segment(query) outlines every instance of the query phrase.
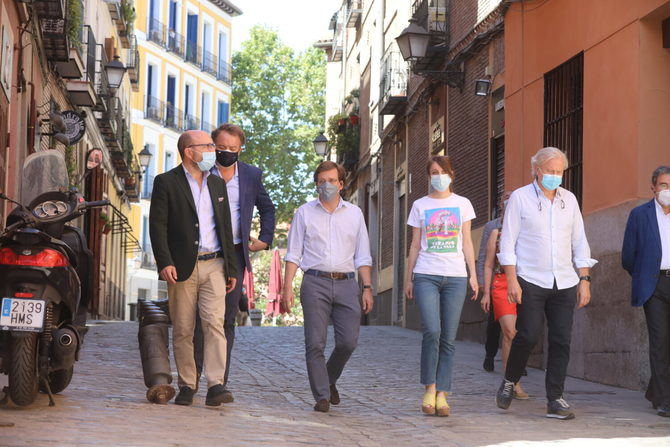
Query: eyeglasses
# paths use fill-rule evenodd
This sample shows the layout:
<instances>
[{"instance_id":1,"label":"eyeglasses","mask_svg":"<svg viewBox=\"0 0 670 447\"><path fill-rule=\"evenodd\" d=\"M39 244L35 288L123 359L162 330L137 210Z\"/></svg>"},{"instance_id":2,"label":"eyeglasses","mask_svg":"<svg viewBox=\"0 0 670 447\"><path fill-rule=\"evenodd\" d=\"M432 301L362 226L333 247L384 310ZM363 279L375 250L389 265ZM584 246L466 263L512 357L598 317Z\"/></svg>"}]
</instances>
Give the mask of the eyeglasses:
<instances>
[{"instance_id":1,"label":"eyeglasses","mask_svg":"<svg viewBox=\"0 0 670 447\"><path fill-rule=\"evenodd\" d=\"M212 143L209 143L205 144L196 144L187 146L186 148L197 148L200 150L214 150L216 147L217 146Z\"/></svg>"},{"instance_id":2,"label":"eyeglasses","mask_svg":"<svg viewBox=\"0 0 670 447\"><path fill-rule=\"evenodd\" d=\"M217 150L228 151L238 152L241 148L241 146L231 146L221 145L217 145L216 148Z\"/></svg>"},{"instance_id":3,"label":"eyeglasses","mask_svg":"<svg viewBox=\"0 0 670 447\"><path fill-rule=\"evenodd\" d=\"M321 179L316 182L317 184L317 186L321 186L328 182L329 183L336 185L339 183L339 180L335 179L329 180Z\"/></svg>"}]
</instances>

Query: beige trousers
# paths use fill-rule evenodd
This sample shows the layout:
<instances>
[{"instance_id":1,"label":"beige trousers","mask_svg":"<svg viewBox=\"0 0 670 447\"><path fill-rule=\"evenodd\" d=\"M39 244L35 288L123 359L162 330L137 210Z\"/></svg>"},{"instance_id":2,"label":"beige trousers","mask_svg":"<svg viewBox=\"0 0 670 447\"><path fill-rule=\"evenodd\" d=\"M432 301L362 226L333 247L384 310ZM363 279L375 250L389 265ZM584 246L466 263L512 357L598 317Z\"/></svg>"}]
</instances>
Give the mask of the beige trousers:
<instances>
[{"instance_id":1,"label":"beige trousers","mask_svg":"<svg viewBox=\"0 0 670 447\"><path fill-rule=\"evenodd\" d=\"M223 384L226 364L226 340L223 328L225 309L226 281L224 273L224 262L222 258L203 261L197 261L193 272L187 280L168 286L169 309L173 327L172 335L174 356L178 374L178 385L196 389L197 375L194 354L193 340L196 314L199 310L204 336L204 373L208 388L218 384Z\"/></svg>"}]
</instances>

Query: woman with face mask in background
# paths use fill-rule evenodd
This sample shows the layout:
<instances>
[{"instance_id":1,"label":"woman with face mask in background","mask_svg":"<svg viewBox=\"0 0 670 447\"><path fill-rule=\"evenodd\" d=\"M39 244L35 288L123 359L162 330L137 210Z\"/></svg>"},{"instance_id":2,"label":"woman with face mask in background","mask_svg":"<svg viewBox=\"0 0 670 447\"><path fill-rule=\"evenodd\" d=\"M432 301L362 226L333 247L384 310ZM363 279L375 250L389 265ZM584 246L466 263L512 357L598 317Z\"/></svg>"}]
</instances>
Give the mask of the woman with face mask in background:
<instances>
[{"instance_id":1,"label":"woman with face mask in background","mask_svg":"<svg viewBox=\"0 0 670 447\"><path fill-rule=\"evenodd\" d=\"M451 384L455 347L454 343L467 290L468 282L473 292L472 299L477 297L478 285L476 277L474 249L471 237L471 220L476 217L471 203L467 198L454 194L451 187L454 174L449 158L445 156L432 156L428 162L427 173L430 177L430 193L414 202L407 222L412 228L412 239L406 272L405 295L408 299L416 298L422 319L423 335L421 358L421 383L426 387L422 402L422 411L427 414L435 414L447 417L451 412L446 397L451 391Z\"/></svg>"},{"instance_id":2,"label":"woman with face mask in background","mask_svg":"<svg viewBox=\"0 0 670 447\"><path fill-rule=\"evenodd\" d=\"M481 304L482 309L487 313L493 310L495 321L499 322L503 334L502 347L503 370L505 370L513 338L516 334L517 307L516 303L509 302L507 295L507 279L504 271L497 259L497 254L500 250L501 229L496 228L492 231L487 243L484 267L484 289ZM524 400L530 398L523 389L518 381L514 389L514 398ZM502 202L500 226L504 225L504 211L509 199Z\"/></svg>"}]
</instances>

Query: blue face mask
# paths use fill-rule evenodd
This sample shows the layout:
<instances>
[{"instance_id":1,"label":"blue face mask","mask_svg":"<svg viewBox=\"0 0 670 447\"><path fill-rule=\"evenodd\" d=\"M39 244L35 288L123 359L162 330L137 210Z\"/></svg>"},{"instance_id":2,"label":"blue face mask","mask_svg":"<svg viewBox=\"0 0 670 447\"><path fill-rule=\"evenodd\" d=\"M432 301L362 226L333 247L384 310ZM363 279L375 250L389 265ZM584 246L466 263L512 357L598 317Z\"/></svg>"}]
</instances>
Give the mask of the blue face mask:
<instances>
[{"instance_id":1,"label":"blue face mask","mask_svg":"<svg viewBox=\"0 0 670 447\"><path fill-rule=\"evenodd\" d=\"M447 174L443 174L439 175L431 175L431 185L436 191L442 192L446 191L449 187L451 183L451 177Z\"/></svg>"},{"instance_id":2,"label":"blue face mask","mask_svg":"<svg viewBox=\"0 0 670 447\"><path fill-rule=\"evenodd\" d=\"M214 165L216 161L216 152L201 152L202 160L197 162L196 162L199 169L204 172L211 170Z\"/></svg>"},{"instance_id":3,"label":"blue face mask","mask_svg":"<svg viewBox=\"0 0 670 447\"><path fill-rule=\"evenodd\" d=\"M552 191L558 188L561 184L562 180L562 176L560 175L543 174L541 183L543 187L548 190Z\"/></svg>"}]
</instances>

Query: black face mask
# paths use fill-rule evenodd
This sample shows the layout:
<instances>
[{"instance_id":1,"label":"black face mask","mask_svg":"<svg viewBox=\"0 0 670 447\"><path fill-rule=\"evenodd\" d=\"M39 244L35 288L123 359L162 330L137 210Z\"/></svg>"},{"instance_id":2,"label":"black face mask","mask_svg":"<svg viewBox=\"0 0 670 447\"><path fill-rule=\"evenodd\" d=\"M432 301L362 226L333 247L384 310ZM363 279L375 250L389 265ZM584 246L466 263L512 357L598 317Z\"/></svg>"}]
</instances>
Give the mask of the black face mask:
<instances>
[{"instance_id":1,"label":"black face mask","mask_svg":"<svg viewBox=\"0 0 670 447\"><path fill-rule=\"evenodd\" d=\"M238 152L231 152L219 150L216 150L216 159L218 164L224 167L229 167L238 161Z\"/></svg>"}]
</instances>

